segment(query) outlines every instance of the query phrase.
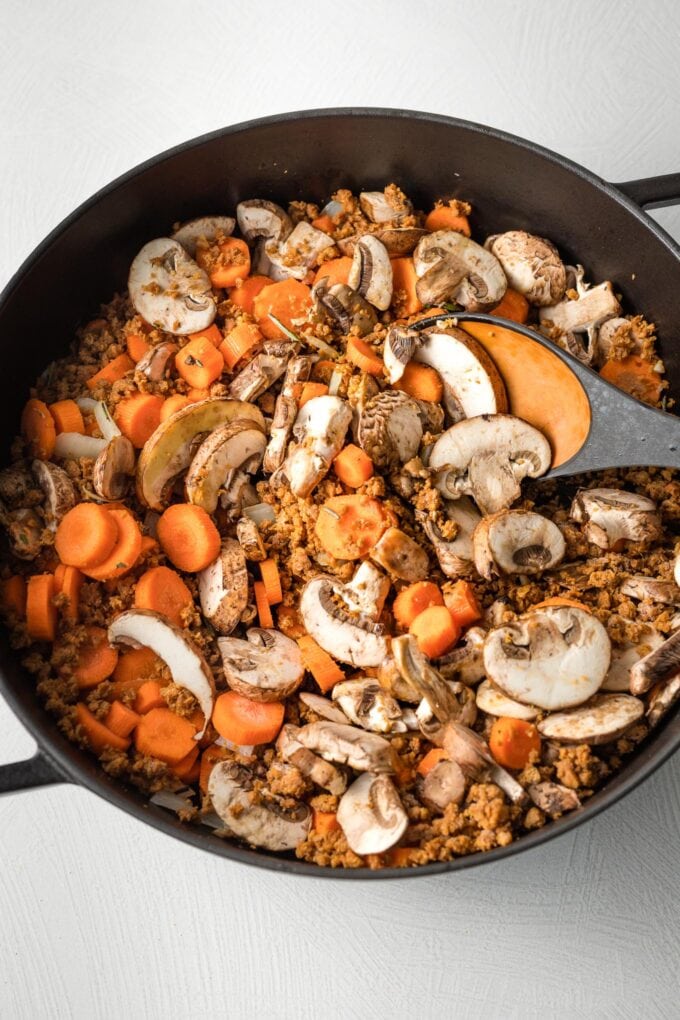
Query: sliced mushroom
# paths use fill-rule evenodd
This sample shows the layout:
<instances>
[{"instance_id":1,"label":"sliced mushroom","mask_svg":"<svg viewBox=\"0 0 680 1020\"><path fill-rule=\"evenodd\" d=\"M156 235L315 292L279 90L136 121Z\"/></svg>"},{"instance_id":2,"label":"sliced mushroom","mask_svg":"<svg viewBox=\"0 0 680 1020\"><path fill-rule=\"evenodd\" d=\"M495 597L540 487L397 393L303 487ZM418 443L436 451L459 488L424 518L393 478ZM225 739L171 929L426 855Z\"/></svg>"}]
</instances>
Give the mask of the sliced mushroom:
<instances>
[{"instance_id":1,"label":"sliced mushroom","mask_svg":"<svg viewBox=\"0 0 680 1020\"><path fill-rule=\"evenodd\" d=\"M127 437L120 435L112 438L104 449L95 460L92 478L94 490L101 499L108 501L118 501L125 497L135 472L135 451L133 445Z\"/></svg>"},{"instance_id":2,"label":"sliced mushroom","mask_svg":"<svg viewBox=\"0 0 680 1020\"><path fill-rule=\"evenodd\" d=\"M427 702L432 712L441 723L445 723L460 716L462 707L453 693L451 688L420 650L413 635L403 635L392 639L391 650L398 668L402 676Z\"/></svg>"},{"instance_id":3,"label":"sliced mushroom","mask_svg":"<svg viewBox=\"0 0 680 1020\"><path fill-rule=\"evenodd\" d=\"M215 215L195 218L184 223L171 235L172 239L180 243L191 257L195 256L198 240L203 239L210 242L216 239L221 235L225 237L229 236L233 233L236 222L234 218L226 215Z\"/></svg>"},{"instance_id":4,"label":"sliced mushroom","mask_svg":"<svg viewBox=\"0 0 680 1020\"><path fill-rule=\"evenodd\" d=\"M297 738L304 746L320 754L325 760L348 766L358 771L368 771L376 773L394 773L394 759L390 743L385 738L354 726L325 721L308 724L300 728Z\"/></svg>"},{"instance_id":5,"label":"sliced mushroom","mask_svg":"<svg viewBox=\"0 0 680 1020\"><path fill-rule=\"evenodd\" d=\"M540 309L539 316L541 325L556 327L566 333L576 333L594 330L606 320L620 315L621 307L614 293L611 282L606 281L596 286L582 289L577 300L565 298L558 303Z\"/></svg>"},{"instance_id":6,"label":"sliced mushroom","mask_svg":"<svg viewBox=\"0 0 680 1020\"><path fill-rule=\"evenodd\" d=\"M258 469L265 450L267 439L259 424L250 418L239 418L214 429L200 445L194 455L185 479L186 496L189 502L202 507L209 513L213 513L217 507L220 490L227 485L237 471L253 472Z\"/></svg>"},{"instance_id":7,"label":"sliced mushroom","mask_svg":"<svg viewBox=\"0 0 680 1020\"><path fill-rule=\"evenodd\" d=\"M302 703L313 711L323 719L333 722L346 725L350 722L344 712L329 699L313 693L304 691L299 693L299 698Z\"/></svg>"},{"instance_id":8,"label":"sliced mushroom","mask_svg":"<svg viewBox=\"0 0 680 1020\"><path fill-rule=\"evenodd\" d=\"M301 653L297 643L274 629L251 628L246 634L247 640L231 637L218 637L218 644L223 664L225 677L230 687L251 700L262 702L282 701L296 691L303 679L304 669Z\"/></svg>"},{"instance_id":9,"label":"sliced mushroom","mask_svg":"<svg viewBox=\"0 0 680 1020\"><path fill-rule=\"evenodd\" d=\"M444 511L448 519L455 522L458 529L453 539L444 539L441 531L430 515L423 511L416 511L416 515L433 547L443 573L448 577L456 579L462 575L471 573L473 568L473 555L472 536L475 529L482 519L473 502L467 497L462 497L456 500L444 500Z\"/></svg>"},{"instance_id":10,"label":"sliced mushroom","mask_svg":"<svg viewBox=\"0 0 680 1020\"><path fill-rule=\"evenodd\" d=\"M422 438L423 430L418 405L414 400L402 391L384 391L369 400L364 406L361 412L357 432L359 444L378 467L392 470L416 456Z\"/></svg>"},{"instance_id":11,"label":"sliced mushroom","mask_svg":"<svg viewBox=\"0 0 680 1020\"><path fill-rule=\"evenodd\" d=\"M246 559L252 562L260 562L268 557L265 546L259 531L258 525L249 517L243 516L237 521L236 530L237 539L245 555Z\"/></svg>"},{"instance_id":12,"label":"sliced mushroom","mask_svg":"<svg viewBox=\"0 0 680 1020\"><path fill-rule=\"evenodd\" d=\"M363 337L371 332L377 321L375 310L365 298L346 284L338 283L329 286L328 277L321 277L312 290L315 312L323 318L327 318L343 333L348 334L352 331Z\"/></svg>"},{"instance_id":13,"label":"sliced mushroom","mask_svg":"<svg viewBox=\"0 0 680 1020\"><path fill-rule=\"evenodd\" d=\"M333 240L328 234L314 227L306 221L300 221L282 242L271 241L265 244L265 253L270 265L268 275L276 281L292 278L303 280L311 266L315 265L324 251L333 246Z\"/></svg>"},{"instance_id":14,"label":"sliced mushroom","mask_svg":"<svg viewBox=\"0 0 680 1020\"><path fill-rule=\"evenodd\" d=\"M483 658L483 650L487 632L482 627L469 627L455 648L436 661L436 667L445 679L455 680L467 685L473 685L479 682L485 675L485 670Z\"/></svg>"},{"instance_id":15,"label":"sliced mushroom","mask_svg":"<svg viewBox=\"0 0 680 1020\"><path fill-rule=\"evenodd\" d=\"M598 364L602 364L611 358L614 348L614 340L616 332L623 327L629 327L630 323L629 319L618 316L613 318L607 319L597 330L597 336L596 351ZM631 353L637 353L632 350Z\"/></svg>"},{"instance_id":16,"label":"sliced mushroom","mask_svg":"<svg viewBox=\"0 0 680 1020\"><path fill-rule=\"evenodd\" d=\"M421 701L422 696L419 690L414 687L407 678L403 676L394 658L390 656L383 660L377 670L377 679L381 687L397 700L415 704ZM418 725L416 720L416 730Z\"/></svg>"},{"instance_id":17,"label":"sliced mushroom","mask_svg":"<svg viewBox=\"0 0 680 1020\"><path fill-rule=\"evenodd\" d=\"M14 464L0 471L0 501L11 509L27 508L32 504L39 502L39 497L34 477L28 468L20 464Z\"/></svg>"},{"instance_id":18,"label":"sliced mushroom","mask_svg":"<svg viewBox=\"0 0 680 1020\"><path fill-rule=\"evenodd\" d=\"M534 804L547 815L554 819L569 811L573 810L581 806L580 800L574 791L560 784L545 781L529 785L526 790Z\"/></svg>"},{"instance_id":19,"label":"sliced mushroom","mask_svg":"<svg viewBox=\"0 0 680 1020\"><path fill-rule=\"evenodd\" d=\"M299 728L290 724L285 724L282 728L277 739L276 746L283 760L295 766L301 774L326 790L334 796L341 796L347 788L347 780L346 775L331 763L324 760L302 745L297 738Z\"/></svg>"},{"instance_id":20,"label":"sliced mushroom","mask_svg":"<svg viewBox=\"0 0 680 1020\"><path fill-rule=\"evenodd\" d=\"M137 464L137 494L140 502L153 509L163 511L168 488L173 479L189 466L193 456L196 437L203 433L207 433L235 419L250 419L264 432L264 418L256 406L244 402L219 398L212 398L185 407L160 424L144 446Z\"/></svg>"},{"instance_id":21,"label":"sliced mushroom","mask_svg":"<svg viewBox=\"0 0 680 1020\"><path fill-rule=\"evenodd\" d=\"M489 779L497 785L513 803L522 804L528 800L526 792L520 783L509 773L495 762L486 741L472 730L452 719L441 730L439 742L446 752L449 758L458 764L466 777L475 781Z\"/></svg>"},{"instance_id":22,"label":"sliced mushroom","mask_svg":"<svg viewBox=\"0 0 680 1020\"><path fill-rule=\"evenodd\" d=\"M566 274L564 265L555 246L547 239L519 230L512 230L502 234L494 235L487 239L484 246L499 260L510 286L515 290L524 295L531 304L541 306L554 305L564 297L566 286Z\"/></svg>"},{"instance_id":23,"label":"sliced mushroom","mask_svg":"<svg viewBox=\"0 0 680 1020\"><path fill-rule=\"evenodd\" d=\"M391 527L386 529L382 536L370 551L371 558L386 570L389 574L402 580L413 582L427 578L430 571L427 553L419 544L399 529Z\"/></svg>"},{"instance_id":24,"label":"sliced mushroom","mask_svg":"<svg viewBox=\"0 0 680 1020\"><path fill-rule=\"evenodd\" d=\"M640 660L664 644L664 638L653 627L646 627L637 642L628 642L622 646L613 645L612 649L610 667L600 689L604 691L625 692L630 692L630 670ZM680 657L677 664L680 669Z\"/></svg>"},{"instance_id":25,"label":"sliced mushroom","mask_svg":"<svg viewBox=\"0 0 680 1020\"><path fill-rule=\"evenodd\" d=\"M680 603L680 591L675 583L670 581L664 581L651 577L634 575L623 581L620 586L621 593L637 600L643 600L647 599L664 604L673 605Z\"/></svg>"},{"instance_id":26,"label":"sliced mushroom","mask_svg":"<svg viewBox=\"0 0 680 1020\"><path fill-rule=\"evenodd\" d=\"M291 491L298 497L306 498L327 473L333 460L341 450L352 418L352 413L348 404L339 397L326 395L311 399L300 409L293 427L293 436L296 441L284 463L283 470L290 484Z\"/></svg>"},{"instance_id":27,"label":"sliced mushroom","mask_svg":"<svg viewBox=\"0 0 680 1020\"><path fill-rule=\"evenodd\" d=\"M224 486L220 491L219 498L220 506L227 511L227 516L232 520L239 518L247 508L254 506L258 503L258 495L250 477L246 472L240 470L232 473L230 477L226 479Z\"/></svg>"},{"instance_id":28,"label":"sliced mushroom","mask_svg":"<svg viewBox=\"0 0 680 1020\"><path fill-rule=\"evenodd\" d=\"M659 684L654 687L648 699L646 715L650 726L654 727L680 697L680 672L666 681Z\"/></svg>"},{"instance_id":29,"label":"sliced mushroom","mask_svg":"<svg viewBox=\"0 0 680 1020\"><path fill-rule=\"evenodd\" d=\"M214 679L210 668L199 648L184 631L156 612L144 610L129 610L117 616L108 628L108 640L111 645L128 645L136 648L145 647L150 649L167 664L175 684L188 690L195 697L204 716L204 725L196 734L194 739L198 741L203 737L207 725L212 716L215 692Z\"/></svg>"},{"instance_id":30,"label":"sliced mushroom","mask_svg":"<svg viewBox=\"0 0 680 1020\"><path fill-rule=\"evenodd\" d=\"M372 223L398 223L413 212L412 203L397 189L390 190L388 194L387 189L383 191L360 192L359 201L361 209Z\"/></svg>"},{"instance_id":31,"label":"sliced mushroom","mask_svg":"<svg viewBox=\"0 0 680 1020\"><path fill-rule=\"evenodd\" d=\"M463 330L453 326L447 329L439 327L422 332L422 341L414 349L413 360L430 366L435 369L441 378L444 386L444 403L451 422L486 414L494 414L508 411L507 395L503 381L494 363L483 347Z\"/></svg>"},{"instance_id":32,"label":"sliced mushroom","mask_svg":"<svg viewBox=\"0 0 680 1020\"><path fill-rule=\"evenodd\" d=\"M597 694L586 704L568 711L551 714L538 723L537 727L540 733L547 738L570 744L578 744L583 743L595 745L609 742L618 738L644 714L645 706L641 700L626 694Z\"/></svg>"},{"instance_id":33,"label":"sliced mushroom","mask_svg":"<svg viewBox=\"0 0 680 1020\"><path fill-rule=\"evenodd\" d=\"M2 522L6 530L8 539L13 555L20 559L29 561L35 559L41 551L42 541L43 524L39 516L34 510L27 508L2 512Z\"/></svg>"},{"instance_id":34,"label":"sliced mushroom","mask_svg":"<svg viewBox=\"0 0 680 1020\"><path fill-rule=\"evenodd\" d=\"M333 701L338 703L351 723L376 733L404 732L406 728L401 720L402 713L397 701L386 692L377 681L371 678L362 678L338 682L333 688L332 695Z\"/></svg>"},{"instance_id":35,"label":"sliced mushroom","mask_svg":"<svg viewBox=\"0 0 680 1020\"><path fill-rule=\"evenodd\" d=\"M378 666L387 655L387 642L381 626L365 616L349 610L343 587L333 577L317 576L304 587L300 602L300 611L306 630L324 650L342 662L359 667Z\"/></svg>"},{"instance_id":36,"label":"sliced mushroom","mask_svg":"<svg viewBox=\"0 0 680 1020\"><path fill-rule=\"evenodd\" d=\"M388 776L364 773L349 788L340 801L337 811L337 820L351 849L356 853L362 855L383 853L400 840L408 825L408 817L394 785Z\"/></svg>"},{"instance_id":37,"label":"sliced mushroom","mask_svg":"<svg viewBox=\"0 0 680 1020\"><path fill-rule=\"evenodd\" d=\"M311 825L312 815L306 804L299 802L291 809L288 802L271 794L255 797L255 776L250 770L234 762L224 761L213 766L208 783L208 793L214 809L230 833L252 845L279 852L295 849L306 837Z\"/></svg>"},{"instance_id":38,"label":"sliced mushroom","mask_svg":"<svg viewBox=\"0 0 680 1020\"><path fill-rule=\"evenodd\" d=\"M60 519L76 504L76 493L73 483L67 473L61 468L50 462L35 459L32 463L32 470L37 482L43 492L45 500L43 510L48 528L55 532Z\"/></svg>"},{"instance_id":39,"label":"sliced mushroom","mask_svg":"<svg viewBox=\"0 0 680 1020\"><path fill-rule=\"evenodd\" d=\"M151 381L157 382L163 379L168 365L177 353L178 349L177 345L171 342L165 341L150 348L136 364L135 371L142 373Z\"/></svg>"},{"instance_id":40,"label":"sliced mushroom","mask_svg":"<svg viewBox=\"0 0 680 1020\"><path fill-rule=\"evenodd\" d=\"M239 543L230 537L222 540L221 552L214 562L198 574L197 578L202 614L221 635L229 635L239 623L248 603L248 578L245 555Z\"/></svg>"},{"instance_id":41,"label":"sliced mushroom","mask_svg":"<svg viewBox=\"0 0 680 1020\"><path fill-rule=\"evenodd\" d=\"M655 685L668 679L680 671L680 630L676 630L663 643L634 664L630 670L630 690L633 695L641 695Z\"/></svg>"},{"instance_id":42,"label":"sliced mushroom","mask_svg":"<svg viewBox=\"0 0 680 1020\"><path fill-rule=\"evenodd\" d=\"M431 769L418 783L418 795L423 802L434 811L443 812L451 803L459 804L463 801L466 790L466 778L460 766L455 761L442 760Z\"/></svg>"},{"instance_id":43,"label":"sliced mushroom","mask_svg":"<svg viewBox=\"0 0 680 1020\"><path fill-rule=\"evenodd\" d=\"M500 302L507 288L507 281L500 263L495 256L465 235L453 230L439 230L426 235L419 242L413 254L414 265L417 279L416 290L419 299L425 305L435 305L444 302L455 302L469 312L480 311L495 306Z\"/></svg>"},{"instance_id":44,"label":"sliced mushroom","mask_svg":"<svg viewBox=\"0 0 680 1020\"><path fill-rule=\"evenodd\" d=\"M425 338L426 334L415 329L396 324L389 328L385 340L383 354L383 359L388 378L388 382L393 385L400 380L408 363L412 360L416 351Z\"/></svg>"},{"instance_id":45,"label":"sliced mushroom","mask_svg":"<svg viewBox=\"0 0 680 1020\"><path fill-rule=\"evenodd\" d=\"M360 564L351 580L344 586L343 593L345 601L349 608L375 621L379 619L391 586L390 581L381 571L368 561L364 561Z\"/></svg>"},{"instance_id":46,"label":"sliced mushroom","mask_svg":"<svg viewBox=\"0 0 680 1020\"><path fill-rule=\"evenodd\" d=\"M429 232L424 229L417 227L382 227L372 232L372 236L376 237L386 248L390 256L403 256L411 254L420 240ZM343 255L352 257L359 235L353 235L348 237L336 240L337 246Z\"/></svg>"},{"instance_id":47,"label":"sliced mushroom","mask_svg":"<svg viewBox=\"0 0 680 1020\"><path fill-rule=\"evenodd\" d=\"M604 549L620 549L626 541L650 543L661 536L661 520L655 503L647 497L617 489L595 488L579 490L574 498L570 512L572 519L579 523L585 523L584 533L588 541Z\"/></svg>"},{"instance_id":48,"label":"sliced mushroom","mask_svg":"<svg viewBox=\"0 0 680 1020\"><path fill-rule=\"evenodd\" d=\"M386 310L389 306L392 298L393 276L389 253L382 243L375 235L367 234L359 238L354 248L353 260L348 279L348 285L360 294L377 309Z\"/></svg>"},{"instance_id":49,"label":"sliced mushroom","mask_svg":"<svg viewBox=\"0 0 680 1020\"><path fill-rule=\"evenodd\" d=\"M522 703L548 710L560 709L582 704L598 690L609 668L611 646L606 630L596 617L576 607L560 606L534 610L519 617L516 621L490 631L485 641L484 661L488 677L509 697Z\"/></svg>"},{"instance_id":50,"label":"sliced mushroom","mask_svg":"<svg viewBox=\"0 0 680 1020\"><path fill-rule=\"evenodd\" d=\"M292 223L289 216L281 207L270 201L261 199L253 199L240 202L236 208L236 213L239 229L244 239L250 244L259 240L280 242L286 238L292 230Z\"/></svg>"},{"instance_id":51,"label":"sliced mushroom","mask_svg":"<svg viewBox=\"0 0 680 1020\"><path fill-rule=\"evenodd\" d=\"M285 372L290 359L296 351L296 345L288 341L266 341L262 351L255 355L230 383L228 392L232 398L245 401L255 400L270 388Z\"/></svg>"},{"instance_id":52,"label":"sliced mushroom","mask_svg":"<svg viewBox=\"0 0 680 1020\"><path fill-rule=\"evenodd\" d=\"M489 680L484 680L476 690L476 703L478 708L489 715L503 717L515 718L527 721L533 721L539 713L536 708L520 703L508 697Z\"/></svg>"},{"instance_id":53,"label":"sliced mushroom","mask_svg":"<svg viewBox=\"0 0 680 1020\"><path fill-rule=\"evenodd\" d=\"M475 566L482 577L490 581L494 576L515 575L538 575L560 563L564 557L566 549L565 539L557 525L537 512L520 510L502 510L482 520L475 530L472 541Z\"/></svg>"},{"instance_id":54,"label":"sliced mushroom","mask_svg":"<svg viewBox=\"0 0 680 1020\"><path fill-rule=\"evenodd\" d=\"M263 460L263 471L271 473L280 468L284 460L288 441L292 432L299 409L295 394L300 384L308 380L312 365L311 357L304 355L292 357L287 366L283 383L276 401L270 433L270 438Z\"/></svg>"},{"instance_id":55,"label":"sliced mushroom","mask_svg":"<svg viewBox=\"0 0 680 1020\"><path fill-rule=\"evenodd\" d=\"M128 287L131 301L136 311L149 323L175 335L184 335L205 329L212 324L216 313L216 304L208 276L188 254L181 244L169 238L159 238L145 244L133 261L129 272Z\"/></svg>"},{"instance_id":56,"label":"sliced mushroom","mask_svg":"<svg viewBox=\"0 0 680 1020\"><path fill-rule=\"evenodd\" d=\"M455 424L442 434L433 445L428 466L436 472L436 485L447 498L471 495L483 513L494 513L510 505L521 493L520 483L526 477L538 477L547 471L551 462L550 444L540 431L522 420L506 413L466 419Z\"/></svg>"}]
</instances>

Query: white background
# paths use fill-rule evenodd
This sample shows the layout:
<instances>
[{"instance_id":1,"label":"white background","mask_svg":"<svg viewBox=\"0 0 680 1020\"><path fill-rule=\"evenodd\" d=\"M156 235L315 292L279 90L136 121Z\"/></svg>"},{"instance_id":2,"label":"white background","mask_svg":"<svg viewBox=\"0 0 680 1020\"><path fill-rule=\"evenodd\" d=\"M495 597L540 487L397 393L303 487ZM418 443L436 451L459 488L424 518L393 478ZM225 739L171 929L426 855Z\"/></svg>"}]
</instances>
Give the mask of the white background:
<instances>
[{"instance_id":1,"label":"white background","mask_svg":"<svg viewBox=\"0 0 680 1020\"><path fill-rule=\"evenodd\" d=\"M0 801L0 1015L4 1018L199 1018L592 1017L678 1016L678 839L680 832L679 760L667 764L642 788L585 828L510 862L444 878L365 884L301 880L237 866L172 841L77 788L64 785ZM0 285L53 226L101 185L159 150L225 124L287 110L338 105L372 105L422 109L488 123L552 147L613 181L680 170L680 8L670 0L635 3L529 0L522 2L309 2L134 0L0 1ZM32 754L32 741L5 705L0 703L0 762ZM680 238L679 212L666 211L658 218Z\"/></svg>"}]
</instances>

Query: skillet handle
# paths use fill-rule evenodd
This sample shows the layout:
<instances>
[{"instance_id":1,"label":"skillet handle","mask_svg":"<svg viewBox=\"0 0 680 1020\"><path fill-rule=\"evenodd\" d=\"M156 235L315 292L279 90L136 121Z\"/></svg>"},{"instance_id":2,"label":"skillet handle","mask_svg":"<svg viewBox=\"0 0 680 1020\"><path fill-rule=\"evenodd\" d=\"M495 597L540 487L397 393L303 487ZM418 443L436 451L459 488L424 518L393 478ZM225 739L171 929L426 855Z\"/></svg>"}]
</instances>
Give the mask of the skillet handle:
<instances>
[{"instance_id":1,"label":"skillet handle","mask_svg":"<svg viewBox=\"0 0 680 1020\"><path fill-rule=\"evenodd\" d=\"M658 208L680 204L680 173L675 173L614 184L614 186L637 204L644 208Z\"/></svg>"},{"instance_id":2,"label":"skillet handle","mask_svg":"<svg viewBox=\"0 0 680 1020\"><path fill-rule=\"evenodd\" d=\"M0 795L58 783L69 782L68 778L56 768L39 749L33 757L24 761L0 765Z\"/></svg>"}]
</instances>

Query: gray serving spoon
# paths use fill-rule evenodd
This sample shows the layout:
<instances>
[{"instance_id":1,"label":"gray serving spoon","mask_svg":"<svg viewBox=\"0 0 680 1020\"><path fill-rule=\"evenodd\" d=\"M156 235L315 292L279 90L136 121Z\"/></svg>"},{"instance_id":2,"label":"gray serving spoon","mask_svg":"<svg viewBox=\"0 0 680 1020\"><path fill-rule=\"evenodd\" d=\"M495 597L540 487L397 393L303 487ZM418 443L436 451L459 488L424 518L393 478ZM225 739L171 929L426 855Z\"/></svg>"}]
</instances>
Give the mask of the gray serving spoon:
<instances>
[{"instance_id":1,"label":"gray serving spoon","mask_svg":"<svg viewBox=\"0 0 680 1020\"><path fill-rule=\"evenodd\" d=\"M451 313L422 319L413 326L418 330L429 328L447 319L462 328L480 342L491 356L506 384L511 412L539 428L551 442L553 457L551 469L543 478L559 477L612 468L639 466L680 468L680 418L646 405L603 379L593 370L533 330L509 320L481 313Z\"/></svg>"}]
</instances>

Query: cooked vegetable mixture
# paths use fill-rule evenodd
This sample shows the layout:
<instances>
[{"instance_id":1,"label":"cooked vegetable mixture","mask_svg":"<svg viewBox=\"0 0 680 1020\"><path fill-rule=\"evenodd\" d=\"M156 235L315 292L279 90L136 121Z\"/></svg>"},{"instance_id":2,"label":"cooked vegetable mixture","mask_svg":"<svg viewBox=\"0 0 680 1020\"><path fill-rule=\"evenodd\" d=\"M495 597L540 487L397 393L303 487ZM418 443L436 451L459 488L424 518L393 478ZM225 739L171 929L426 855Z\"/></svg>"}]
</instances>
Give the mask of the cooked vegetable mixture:
<instances>
[{"instance_id":1,"label":"cooked vegetable mixture","mask_svg":"<svg viewBox=\"0 0 680 1020\"><path fill-rule=\"evenodd\" d=\"M132 262L127 289L81 330L69 356L45 369L25 406L10 465L0 473L5 549L2 560L1 605L12 640L64 734L97 757L102 768L189 823L210 825L218 836L332 867L410 867L502 846L578 807L617 769L680 695L680 572L674 558L680 511L680 486L672 471L640 468L557 482L541 479L552 463L551 443L536 425L512 413L513 382L541 402L541 382L520 362L502 376L493 360L494 325L466 329L455 313L481 311L529 325L635 396L662 407L665 385L652 324L623 310L612 282L588 283L582 266L567 266L552 242L517 229L474 242L472 209L465 201L443 199L425 215L392 183L382 192L336 192L324 208L293 201L287 211L263 198L242 201L232 216L204 216L146 244Z\"/></svg>"}]
</instances>

